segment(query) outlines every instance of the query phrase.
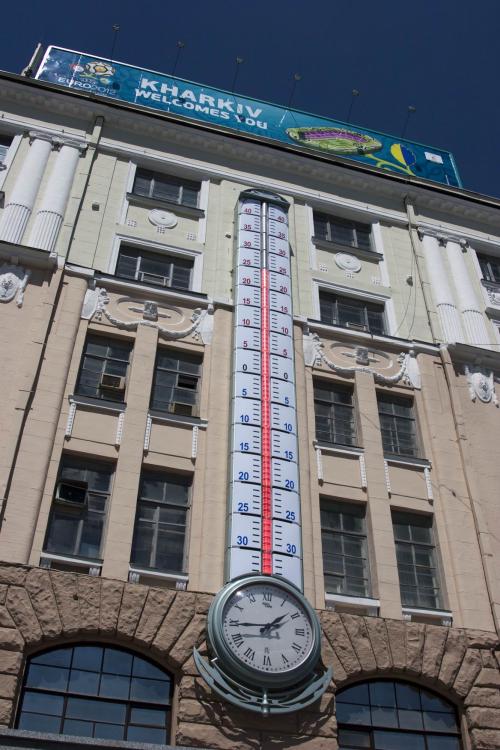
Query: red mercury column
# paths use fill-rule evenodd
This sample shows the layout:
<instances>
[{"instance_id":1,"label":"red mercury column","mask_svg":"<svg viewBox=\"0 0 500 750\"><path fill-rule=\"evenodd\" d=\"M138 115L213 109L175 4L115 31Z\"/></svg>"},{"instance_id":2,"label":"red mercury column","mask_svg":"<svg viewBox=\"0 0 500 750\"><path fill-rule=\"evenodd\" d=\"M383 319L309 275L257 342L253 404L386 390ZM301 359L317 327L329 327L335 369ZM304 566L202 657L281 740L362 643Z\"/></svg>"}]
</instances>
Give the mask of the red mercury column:
<instances>
[{"instance_id":1,"label":"red mercury column","mask_svg":"<svg viewBox=\"0 0 500 750\"><path fill-rule=\"evenodd\" d=\"M262 493L262 574L272 574L272 462L271 437L270 359L269 341L270 337L269 312L269 277L267 259L267 205L262 204L262 242L261 295L261 437L262 451L261 455L262 471L261 489Z\"/></svg>"}]
</instances>

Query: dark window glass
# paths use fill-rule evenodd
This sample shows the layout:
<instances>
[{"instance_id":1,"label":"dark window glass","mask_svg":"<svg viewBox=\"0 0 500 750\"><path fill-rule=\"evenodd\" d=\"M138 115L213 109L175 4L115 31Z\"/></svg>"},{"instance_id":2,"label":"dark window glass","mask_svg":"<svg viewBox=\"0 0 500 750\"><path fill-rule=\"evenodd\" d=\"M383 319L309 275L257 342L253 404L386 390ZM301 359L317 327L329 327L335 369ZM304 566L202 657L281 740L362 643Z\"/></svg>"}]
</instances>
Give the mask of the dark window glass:
<instances>
[{"instance_id":1,"label":"dark window glass","mask_svg":"<svg viewBox=\"0 0 500 750\"><path fill-rule=\"evenodd\" d=\"M0 135L0 164L4 163L10 146L12 142L12 137Z\"/></svg>"},{"instance_id":2,"label":"dark window glass","mask_svg":"<svg viewBox=\"0 0 500 750\"><path fill-rule=\"evenodd\" d=\"M336 700L336 709L338 725L339 750L360 750L366 748L374 750L460 750L461 746L458 722L456 712L452 705L424 689L407 683L385 680L379 680L352 686L337 693ZM427 708L429 698L436 698L446 708L436 714Z\"/></svg>"},{"instance_id":3,"label":"dark window glass","mask_svg":"<svg viewBox=\"0 0 500 750\"><path fill-rule=\"evenodd\" d=\"M341 594L364 597L369 595L369 578L364 508L326 500L321 500L321 521L322 543L325 589L327 593Z\"/></svg>"},{"instance_id":4,"label":"dark window glass","mask_svg":"<svg viewBox=\"0 0 500 750\"><path fill-rule=\"evenodd\" d=\"M431 609L438 609L440 605L439 581L432 530L432 517L423 515L415 515L397 512L393 512L392 516L402 603L404 606ZM430 709L439 712L442 708L438 706Z\"/></svg>"},{"instance_id":5,"label":"dark window glass","mask_svg":"<svg viewBox=\"0 0 500 750\"><path fill-rule=\"evenodd\" d=\"M172 681L168 674L143 658L117 648L83 645L70 648L56 649L34 657L28 663L16 727L33 731L70 734L101 739L127 739L137 742L155 742L167 744L170 732L170 710L172 695ZM119 688L110 691L109 686L114 682Z\"/></svg>"},{"instance_id":6,"label":"dark window glass","mask_svg":"<svg viewBox=\"0 0 500 750\"><path fill-rule=\"evenodd\" d=\"M419 453L415 415L412 400L383 393L378 393L377 398L383 448L385 453L417 457Z\"/></svg>"},{"instance_id":7,"label":"dark window glass","mask_svg":"<svg viewBox=\"0 0 500 750\"><path fill-rule=\"evenodd\" d=\"M367 331L375 335L385 335L384 305L369 302L351 297L346 297L321 291L319 296L320 306L320 318L322 323L360 330Z\"/></svg>"},{"instance_id":8,"label":"dark window glass","mask_svg":"<svg viewBox=\"0 0 500 750\"><path fill-rule=\"evenodd\" d=\"M314 385L314 396L316 431L316 437L318 441L326 443L353 446L357 445L356 426L352 389L318 380Z\"/></svg>"},{"instance_id":9,"label":"dark window glass","mask_svg":"<svg viewBox=\"0 0 500 750\"><path fill-rule=\"evenodd\" d=\"M314 230L316 238L335 243L370 251L372 250L371 239L371 225L352 221L316 212L314 212Z\"/></svg>"},{"instance_id":10,"label":"dark window glass","mask_svg":"<svg viewBox=\"0 0 500 750\"><path fill-rule=\"evenodd\" d=\"M145 169L137 169L133 189L134 194L191 207L197 207L201 183L182 179L172 176L150 171Z\"/></svg>"},{"instance_id":11,"label":"dark window glass","mask_svg":"<svg viewBox=\"0 0 500 750\"><path fill-rule=\"evenodd\" d=\"M168 350L158 350L153 383L151 408L165 412L191 416L197 414L198 400L198 386L201 373L201 358L187 353Z\"/></svg>"},{"instance_id":12,"label":"dark window glass","mask_svg":"<svg viewBox=\"0 0 500 750\"><path fill-rule=\"evenodd\" d=\"M142 475L135 522L131 563L137 567L175 573L183 572L185 568L185 546L187 519L189 504L189 494L190 480L183 477L155 472L149 472ZM134 682L134 690L140 692L143 688L143 684L138 675ZM148 687L153 689L155 680L146 674Z\"/></svg>"},{"instance_id":13,"label":"dark window glass","mask_svg":"<svg viewBox=\"0 0 500 750\"><path fill-rule=\"evenodd\" d=\"M491 282L500 283L500 257L478 254L478 259L484 279Z\"/></svg>"},{"instance_id":14,"label":"dark window glass","mask_svg":"<svg viewBox=\"0 0 500 750\"><path fill-rule=\"evenodd\" d=\"M186 290L190 288L193 265L193 260L164 254L150 252L140 249L122 245L120 249L115 274L118 277L137 281L150 285Z\"/></svg>"},{"instance_id":15,"label":"dark window glass","mask_svg":"<svg viewBox=\"0 0 500 750\"><path fill-rule=\"evenodd\" d=\"M62 460L47 529L44 551L50 553L99 560L113 473L112 465L104 463L84 460L66 454Z\"/></svg>"},{"instance_id":16,"label":"dark window glass","mask_svg":"<svg viewBox=\"0 0 500 750\"><path fill-rule=\"evenodd\" d=\"M93 335L89 335L86 340L81 362L79 374L75 390L76 394L94 398L124 402L126 378L133 344L127 342Z\"/></svg>"}]
</instances>

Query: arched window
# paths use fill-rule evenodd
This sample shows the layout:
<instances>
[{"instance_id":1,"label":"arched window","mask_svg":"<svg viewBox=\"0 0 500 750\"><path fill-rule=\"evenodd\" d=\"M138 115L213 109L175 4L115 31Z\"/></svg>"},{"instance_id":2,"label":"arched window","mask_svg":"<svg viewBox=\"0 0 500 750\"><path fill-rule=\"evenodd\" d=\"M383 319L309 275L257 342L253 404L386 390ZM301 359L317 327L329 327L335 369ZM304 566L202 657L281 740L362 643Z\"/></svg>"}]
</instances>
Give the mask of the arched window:
<instances>
[{"instance_id":1,"label":"arched window","mask_svg":"<svg viewBox=\"0 0 500 750\"><path fill-rule=\"evenodd\" d=\"M28 661L16 727L25 730L110 739L166 744L170 738L170 713L172 693L172 680L168 674L144 658L122 649L97 645L79 645L57 648L35 655Z\"/></svg>"},{"instance_id":2,"label":"arched window","mask_svg":"<svg viewBox=\"0 0 500 750\"><path fill-rule=\"evenodd\" d=\"M354 685L338 692L336 698L336 707L340 750L460 750L461 746L459 729L456 711L452 705L429 690L403 682L387 680L377 680Z\"/></svg>"}]
</instances>

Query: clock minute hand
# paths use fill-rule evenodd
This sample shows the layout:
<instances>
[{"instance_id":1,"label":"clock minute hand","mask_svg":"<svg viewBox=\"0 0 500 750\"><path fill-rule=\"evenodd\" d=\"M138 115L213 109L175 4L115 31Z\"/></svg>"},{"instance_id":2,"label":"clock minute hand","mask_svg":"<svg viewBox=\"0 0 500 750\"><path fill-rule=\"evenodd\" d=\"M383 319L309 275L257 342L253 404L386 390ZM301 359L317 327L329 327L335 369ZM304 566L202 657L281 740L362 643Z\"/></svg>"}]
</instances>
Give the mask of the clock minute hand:
<instances>
[{"instance_id":1,"label":"clock minute hand","mask_svg":"<svg viewBox=\"0 0 500 750\"><path fill-rule=\"evenodd\" d=\"M276 618L271 622L264 625L260 630L261 633L269 632L272 628L276 628L281 626L281 620L283 620L287 615L287 613Z\"/></svg>"}]
</instances>

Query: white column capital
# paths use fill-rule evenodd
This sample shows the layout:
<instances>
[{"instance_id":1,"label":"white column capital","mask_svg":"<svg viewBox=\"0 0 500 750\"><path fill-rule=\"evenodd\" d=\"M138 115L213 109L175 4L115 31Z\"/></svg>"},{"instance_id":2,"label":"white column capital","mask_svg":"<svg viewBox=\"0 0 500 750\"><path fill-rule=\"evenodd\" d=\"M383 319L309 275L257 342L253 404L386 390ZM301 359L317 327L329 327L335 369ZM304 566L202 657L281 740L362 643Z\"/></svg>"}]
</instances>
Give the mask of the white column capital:
<instances>
[{"instance_id":1,"label":"white column capital","mask_svg":"<svg viewBox=\"0 0 500 750\"><path fill-rule=\"evenodd\" d=\"M437 240L440 246L445 247L450 242L458 244L465 251L469 244L468 238L437 228L419 225L418 224L417 230L420 240L422 240L426 237L431 237Z\"/></svg>"},{"instance_id":2,"label":"white column capital","mask_svg":"<svg viewBox=\"0 0 500 750\"><path fill-rule=\"evenodd\" d=\"M58 150L63 146L67 146L75 148L82 152L86 149L87 145L86 141L76 136L68 136L61 134L42 131L37 131L33 130L27 132L28 137L31 145L36 140L49 142L54 150Z\"/></svg>"}]
</instances>

